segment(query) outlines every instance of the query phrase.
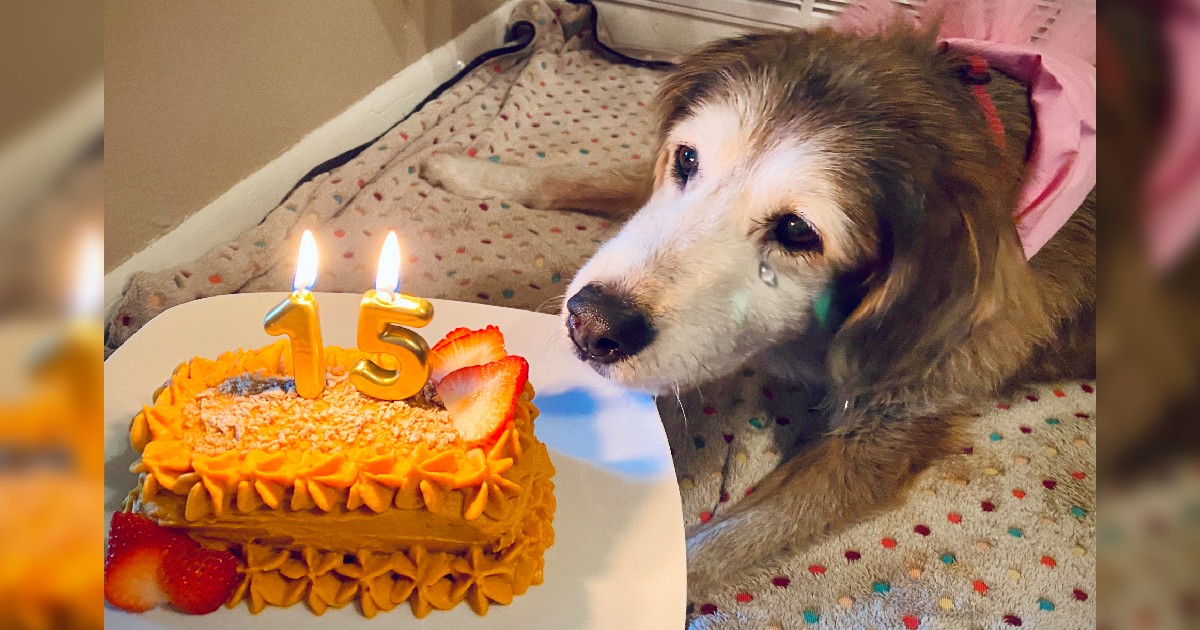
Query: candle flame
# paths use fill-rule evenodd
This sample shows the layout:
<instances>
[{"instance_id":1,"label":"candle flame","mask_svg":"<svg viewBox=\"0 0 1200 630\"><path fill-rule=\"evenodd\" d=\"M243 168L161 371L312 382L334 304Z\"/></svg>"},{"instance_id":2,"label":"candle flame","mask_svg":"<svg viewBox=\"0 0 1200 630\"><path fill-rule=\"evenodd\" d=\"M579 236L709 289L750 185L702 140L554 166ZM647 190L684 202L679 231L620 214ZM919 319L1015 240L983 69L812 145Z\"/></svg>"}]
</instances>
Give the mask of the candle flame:
<instances>
[{"instance_id":1,"label":"candle flame","mask_svg":"<svg viewBox=\"0 0 1200 630\"><path fill-rule=\"evenodd\" d=\"M305 230L302 235L293 284L293 291L309 291L315 285L317 274L317 260L318 256L315 240L310 230Z\"/></svg>"},{"instance_id":2,"label":"candle flame","mask_svg":"<svg viewBox=\"0 0 1200 630\"><path fill-rule=\"evenodd\" d=\"M397 236L394 231L390 231L387 236L380 255L375 286L376 291L393 292L399 289L400 262L400 250Z\"/></svg>"},{"instance_id":3,"label":"candle flame","mask_svg":"<svg viewBox=\"0 0 1200 630\"><path fill-rule=\"evenodd\" d=\"M101 236L95 229L81 235L79 249L75 266L74 288L71 301L71 314L77 317L98 318L102 310L103 294L103 241Z\"/></svg>"}]
</instances>

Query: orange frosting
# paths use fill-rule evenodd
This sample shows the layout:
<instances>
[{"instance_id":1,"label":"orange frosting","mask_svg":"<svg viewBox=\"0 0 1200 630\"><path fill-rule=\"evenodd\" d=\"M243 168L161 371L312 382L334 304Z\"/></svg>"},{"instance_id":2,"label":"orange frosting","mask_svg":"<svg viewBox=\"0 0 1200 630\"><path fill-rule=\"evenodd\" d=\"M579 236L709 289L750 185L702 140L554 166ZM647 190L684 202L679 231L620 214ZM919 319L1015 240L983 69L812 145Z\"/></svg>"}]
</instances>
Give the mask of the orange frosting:
<instances>
[{"instance_id":1,"label":"orange frosting","mask_svg":"<svg viewBox=\"0 0 1200 630\"><path fill-rule=\"evenodd\" d=\"M260 349L228 352L213 360L196 358L179 366L169 381L131 422L130 439L142 458L130 468L140 476L129 506L164 525L187 528L196 540L233 550L240 558L245 582L230 602L246 599L255 611L267 604L287 606L302 600L316 613L357 600L367 616L409 600L418 616L466 600L481 615L490 602L509 603L512 594L540 581L541 554L552 543L553 469L544 446L533 436L533 387L527 384L515 415L492 441L472 444L460 438L446 409L419 396L409 401L382 401L360 394L346 381L346 372L366 354L350 349L326 347L327 387L319 398L307 401L288 389L288 343L282 341ZM427 569L448 582L424 584L419 574Z\"/></svg>"},{"instance_id":2,"label":"orange frosting","mask_svg":"<svg viewBox=\"0 0 1200 630\"><path fill-rule=\"evenodd\" d=\"M303 601L316 615L357 601L359 609L367 618L407 602L417 617L423 617L434 609L447 610L464 601L477 613L483 616L493 603L505 605L530 587L543 582L544 552L555 541L551 525L555 504L550 480L539 478L533 486L533 498L514 541L501 551L493 545L471 544L452 550L436 550L419 543L389 552L366 549L347 554L306 547L296 550L277 546L253 544L237 545L201 538L205 545L230 549L239 555L242 580L227 605L233 607L245 601L252 613L262 611L267 606L290 606Z\"/></svg>"}]
</instances>

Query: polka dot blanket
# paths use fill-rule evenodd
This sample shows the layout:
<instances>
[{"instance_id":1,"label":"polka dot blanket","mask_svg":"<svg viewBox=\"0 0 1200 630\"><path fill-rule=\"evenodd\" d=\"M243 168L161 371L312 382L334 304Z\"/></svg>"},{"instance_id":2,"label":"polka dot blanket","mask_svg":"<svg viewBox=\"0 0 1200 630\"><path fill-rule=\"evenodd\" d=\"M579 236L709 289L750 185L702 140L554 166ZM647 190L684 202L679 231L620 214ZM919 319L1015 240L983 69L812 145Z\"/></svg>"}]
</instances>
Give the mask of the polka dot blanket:
<instances>
[{"instance_id":1,"label":"polka dot blanket","mask_svg":"<svg viewBox=\"0 0 1200 630\"><path fill-rule=\"evenodd\" d=\"M966 429L970 447L921 474L901 507L807 549L783 555L691 605L691 628L871 628L946 629L1026 627L1064 629L1095 627L1095 383L1065 382L1028 387L1024 393L982 410ZM658 403L674 451L687 526L707 521L755 490L753 485L810 439L820 423L808 410L817 403L805 391L748 370L686 396Z\"/></svg>"},{"instance_id":2,"label":"polka dot blanket","mask_svg":"<svg viewBox=\"0 0 1200 630\"><path fill-rule=\"evenodd\" d=\"M302 184L255 228L195 259L166 270L135 275L108 320L107 345L116 347L156 314L188 300L226 293L288 290L300 232L312 228L323 247L320 291L362 292L374 278L374 252L389 228L405 234L404 286L418 294L534 310L557 311L569 278L616 227L586 214L532 210L508 200L459 198L424 182L417 172L420 161L435 152L455 152L498 163L578 162L602 169L622 160L652 162L654 124L646 108L658 80L657 70L621 63L597 45L591 6L534 0L516 7L511 21L534 29L530 45L482 63L345 164ZM973 447L924 473L901 508L807 549L786 552L688 605L690 628L1085 628L1094 626L1095 540L1095 383L1069 382L1029 387L1027 394L983 410L970 429ZM661 398L658 404L674 453L687 525L711 519L753 491L754 485L816 430L807 393L750 370L693 391Z\"/></svg>"}]
</instances>

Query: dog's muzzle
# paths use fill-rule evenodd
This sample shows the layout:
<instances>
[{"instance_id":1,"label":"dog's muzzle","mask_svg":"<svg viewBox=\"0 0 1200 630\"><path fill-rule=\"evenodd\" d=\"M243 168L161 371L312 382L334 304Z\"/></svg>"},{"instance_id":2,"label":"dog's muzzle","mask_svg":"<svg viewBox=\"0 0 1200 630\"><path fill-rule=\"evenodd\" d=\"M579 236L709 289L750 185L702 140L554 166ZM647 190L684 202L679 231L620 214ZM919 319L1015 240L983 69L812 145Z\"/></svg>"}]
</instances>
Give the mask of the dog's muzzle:
<instances>
[{"instance_id":1,"label":"dog's muzzle","mask_svg":"<svg viewBox=\"0 0 1200 630\"><path fill-rule=\"evenodd\" d=\"M599 282L586 285L567 301L567 326L569 335L584 359L606 364L634 355L650 344L654 337L654 331L644 313L630 301L606 289Z\"/></svg>"}]
</instances>

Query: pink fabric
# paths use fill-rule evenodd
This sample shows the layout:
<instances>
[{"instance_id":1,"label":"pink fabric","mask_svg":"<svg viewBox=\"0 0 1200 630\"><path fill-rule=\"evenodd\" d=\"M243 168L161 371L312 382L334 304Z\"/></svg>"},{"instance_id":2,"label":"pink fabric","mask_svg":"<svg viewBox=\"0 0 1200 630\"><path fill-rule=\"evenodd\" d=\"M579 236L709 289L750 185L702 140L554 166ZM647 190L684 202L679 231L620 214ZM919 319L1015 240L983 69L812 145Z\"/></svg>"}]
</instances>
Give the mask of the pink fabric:
<instances>
[{"instance_id":1,"label":"pink fabric","mask_svg":"<svg viewBox=\"0 0 1200 630\"><path fill-rule=\"evenodd\" d=\"M953 0L928 2L917 16L910 16L887 0L866 0L844 14L834 25L839 30L864 34L876 33L899 20L910 20L919 25L933 23L940 16L939 47L981 56L993 67L1029 85L1036 132L1018 207L1014 213L1026 258L1031 258L1069 219L1096 184L1096 87L1094 14L1079 5L1059 11L1054 28L1063 34L1037 43L1031 37L1050 16L1033 0ZM1093 30L1090 40L1080 34Z\"/></svg>"},{"instance_id":2,"label":"pink fabric","mask_svg":"<svg viewBox=\"0 0 1200 630\"><path fill-rule=\"evenodd\" d=\"M1145 197L1146 246L1153 268L1164 270L1179 258L1200 230L1200 178L1195 177L1200 170L1200 116L1200 75L1195 70L1200 60L1200 0L1186 0L1178 2L1173 13L1165 22L1165 44L1172 59L1171 69L1172 100L1164 135L1162 151L1153 166Z\"/></svg>"},{"instance_id":3,"label":"pink fabric","mask_svg":"<svg viewBox=\"0 0 1200 630\"><path fill-rule=\"evenodd\" d=\"M1029 85L1036 130L1016 218L1018 230L1026 256L1030 258L1064 225L1096 184L1096 88L1095 67L1078 58L1064 55L1044 55L1025 46L955 38L942 39L942 46L981 55L993 67Z\"/></svg>"}]
</instances>

